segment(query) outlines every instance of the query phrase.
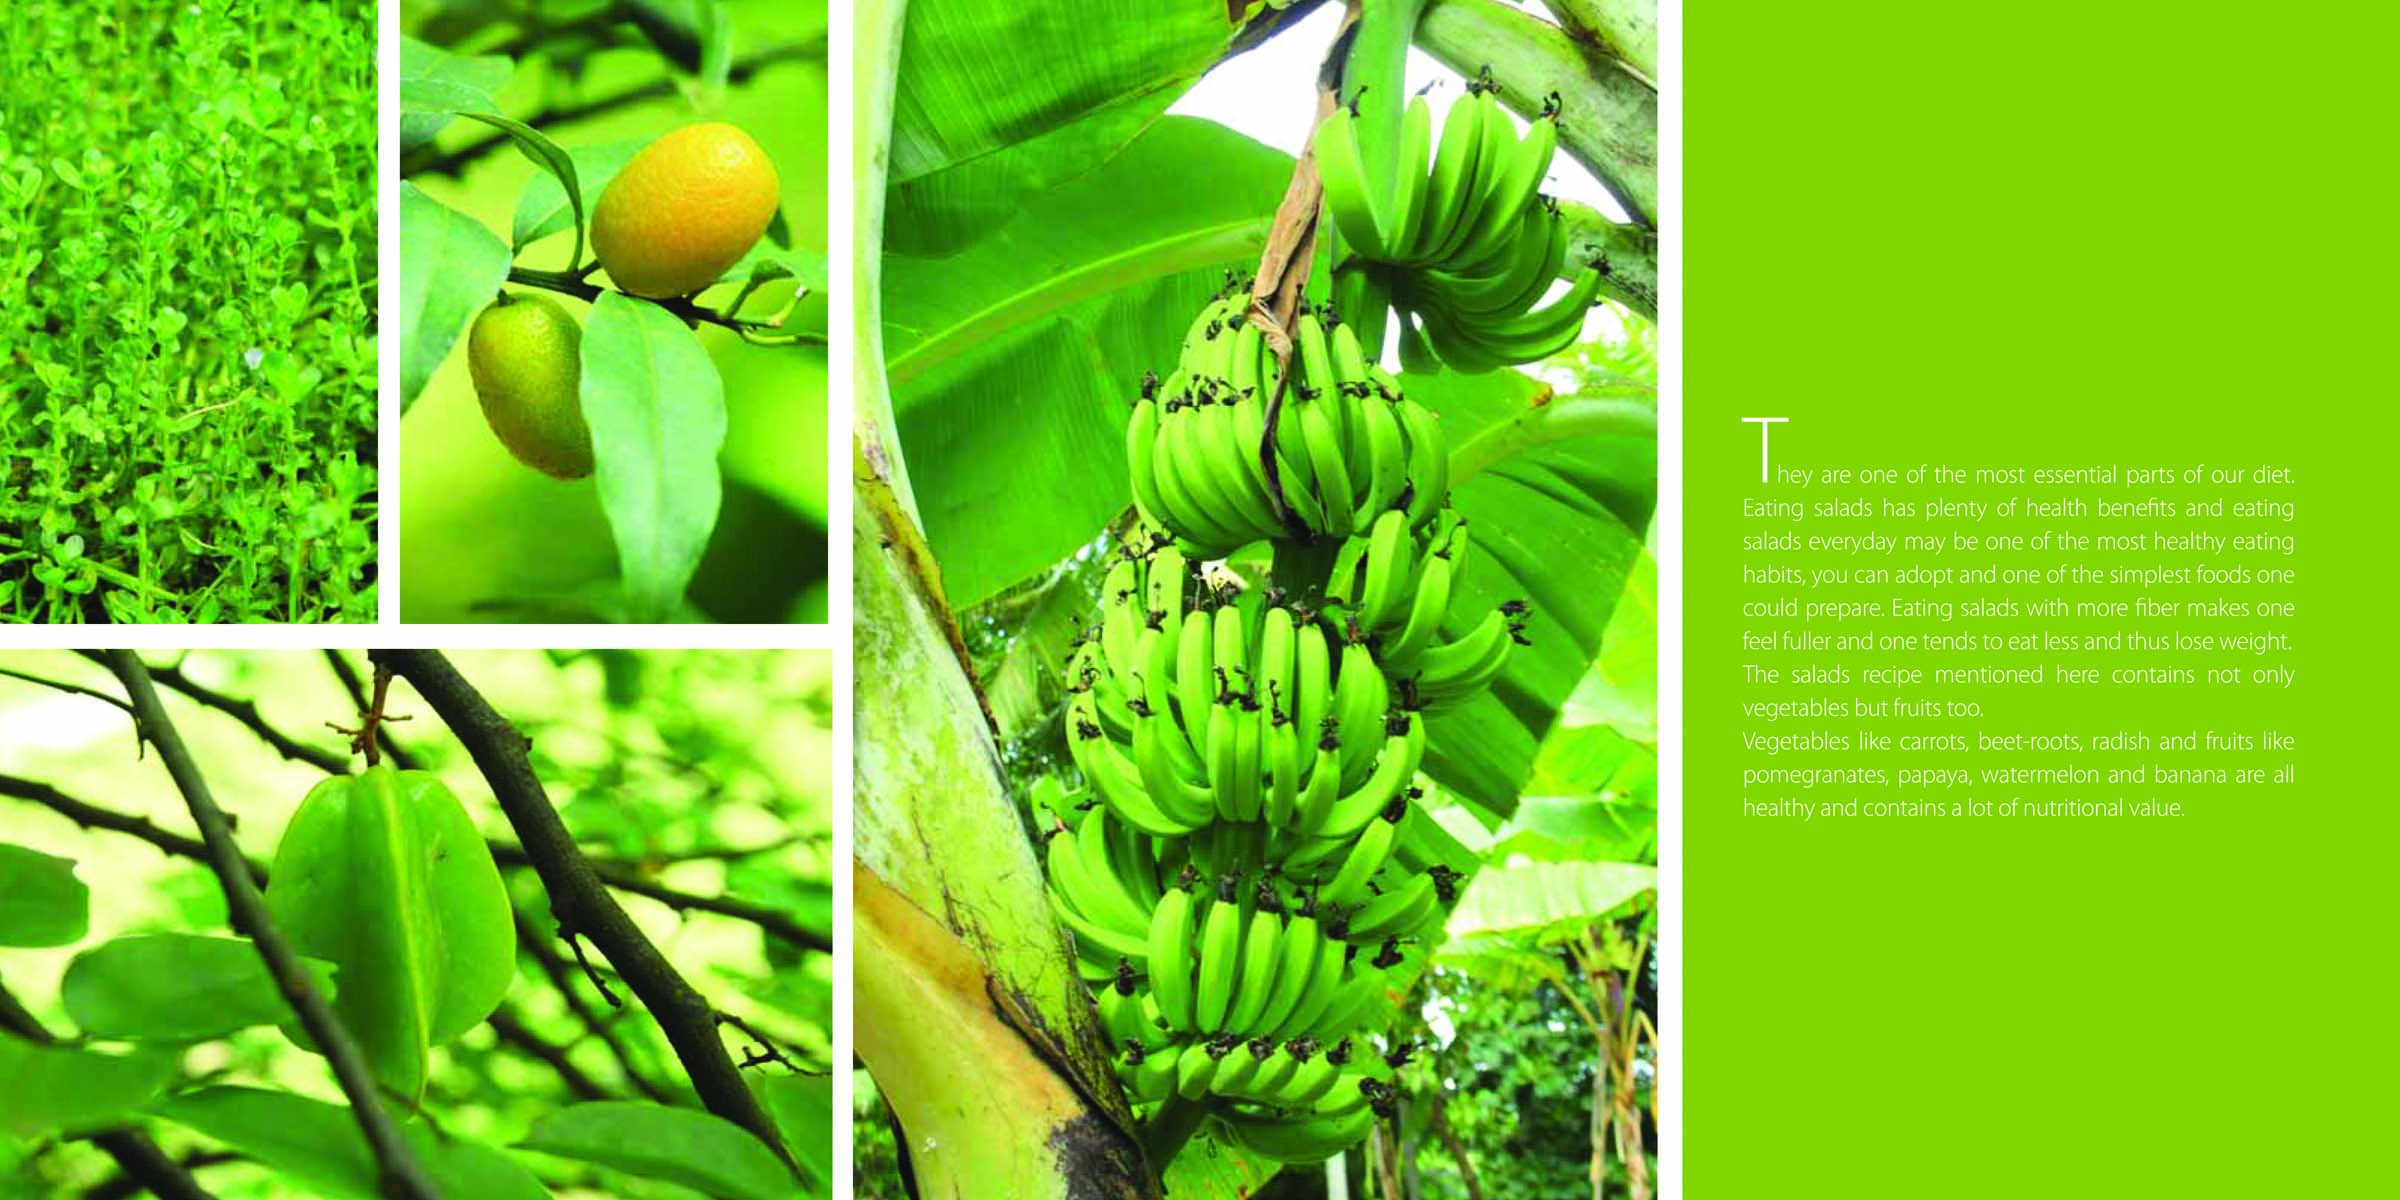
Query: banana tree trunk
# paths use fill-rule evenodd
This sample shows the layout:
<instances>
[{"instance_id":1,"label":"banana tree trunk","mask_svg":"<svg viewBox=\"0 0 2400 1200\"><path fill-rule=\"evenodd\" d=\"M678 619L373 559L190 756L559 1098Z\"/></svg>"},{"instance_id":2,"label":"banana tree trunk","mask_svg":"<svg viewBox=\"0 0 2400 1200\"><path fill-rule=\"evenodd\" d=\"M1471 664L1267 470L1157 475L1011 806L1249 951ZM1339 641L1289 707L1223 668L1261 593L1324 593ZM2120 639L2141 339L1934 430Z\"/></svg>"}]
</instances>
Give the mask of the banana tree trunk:
<instances>
[{"instance_id":1,"label":"banana tree trunk","mask_svg":"<svg viewBox=\"0 0 2400 1200\"><path fill-rule=\"evenodd\" d=\"M868 87L857 107L855 313L859 335L853 493L854 605L854 942L856 1049L894 1113L921 1197L1017 1200L1156 1196L1156 1186L1131 1133L1132 1118L1110 1071L1099 1023L1049 909L1043 882L1001 771L993 734L907 489L880 358L877 268L890 117L905 14L902 0L865 0L856 14L858 78Z\"/></svg>"}]
</instances>

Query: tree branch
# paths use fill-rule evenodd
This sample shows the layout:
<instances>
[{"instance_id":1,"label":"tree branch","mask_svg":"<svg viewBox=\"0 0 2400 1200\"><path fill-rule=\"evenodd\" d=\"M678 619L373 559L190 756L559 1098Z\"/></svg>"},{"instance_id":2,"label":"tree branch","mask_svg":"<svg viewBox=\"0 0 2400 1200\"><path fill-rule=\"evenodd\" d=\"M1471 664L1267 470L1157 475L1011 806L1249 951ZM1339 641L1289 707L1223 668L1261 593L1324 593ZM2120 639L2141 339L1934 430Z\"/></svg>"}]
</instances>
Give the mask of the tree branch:
<instances>
[{"instance_id":1,"label":"tree branch","mask_svg":"<svg viewBox=\"0 0 2400 1200\"><path fill-rule=\"evenodd\" d=\"M330 774L344 774L350 769L347 757L339 752L309 745L285 734L266 721L255 702L236 699L190 680L177 664L151 668L144 666L150 679L200 704L233 718L288 760L306 762ZM83 657L114 670L117 651L78 650Z\"/></svg>"},{"instance_id":2,"label":"tree branch","mask_svg":"<svg viewBox=\"0 0 2400 1200\"><path fill-rule=\"evenodd\" d=\"M31 801L48 808L84 828L97 828L128 835L149 843L169 855L208 862L210 854L203 841L166 830L146 819L95 806L70 796L45 783L0 774L0 795ZM266 868L254 861L243 860L253 885L264 887L267 877Z\"/></svg>"},{"instance_id":3,"label":"tree branch","mask_svg":"<svg viewBox=\"0 0 2400 1200\"><path fill-rule=\"evenodd\" d=\"M484 775L544 885L561 928L592 940L660 1024L707 1109L753 1133L788 1163L790 1158L777 1130L731 1060L716 1029L714 1009L640 932L580 853L527 760L528 741L436 650L377 650L369 658L407 680L459 739Z\"/></svg>"},{"instance_id":4,"label":"tree branch","mask_svg":"<svg viewBox=\"0 0 2400 1200\"><path fill-rule=\"evenodd\" d=\"M1459 1170L1466 1200L1483 1200L1478 1178L1469 1155L1446 1117L1446 1097L1437 1085L1430 1098L1429 1111L1430 1125Z\"/></svg>"},{"instance_id":5,"label":"tree branch","mask_svg":"<svg viewBox=\"0 0 2400 1200\"><path fill-rule=\"evenodd\" d=\"M565 1048L548 1042L535 1033L505 1004L486 1020L502 1042L516 1047L532 1057L550 1066L574 1095L583 1100L603 1100L616 1098L612 1092L595 1081L572 1062Z\"/></svg>"},{"instance_id":6,"label":"tree branch","mask_svg":"<svg viewBox=\"0 0 2400 1200\"><path fill-rule=\"evenodd\" d=\"M525 123L541 130L586 120L649 101L672 98L678 93L675 79L667 78L636 88L569 105L546 106L525 118ZM403 177L434 174L458 178L468 165L510 144L510 136L504 133L484 136L446 153L418 153L403 163ZM743 84L765 67L792 61L823 61L827 55L827 42L821 38L776 46L736 60L727 73L728 85Z\"/></svg>"},{"instance_id":7,"label":"tree branch","mask_svg":"<svg viewBox=\"0 0 2400 1200\"><path fill-rule=\"evenodd\" d=\"M163 1200L214 1200L212 1194L201 1188L188 1171L167 1156L144 1132L129 1125L92 1134L89 1139L114 1159L127 1177ZM50 1045L57 1039L0 983L0 1028L35 1044Z\"/></svg>"},{"instance_id":8,"label":"tree branch","mask_svg":"<svg viewBox=\"0 0 2400 1200\"><path fill-rule=\"evenodd\" d=\"M109 704L131 715L132 709L122 699L97 690L79 685L9 668L0 668L0 676L67 693L99 700Z\"/></svg>"},{"instance_id":9,"label":"tree branch","mask_svg":"<svg viewBox=\"0 0 2400 1200\"><path fill-rule=\"evenodd\" d=\"M775 322L748 319L697 304L689 297L660 299L640 297L690 325L711 324L747 334L773 332L795 344L826 345L829 334L787 331ZM507 276L508 282L554 291L592 303L611 290L589 282L576 272L542 270L528 267L512 267Z\"/></svg>"},{"instance_id":10,"label":"tree branch","mask_svg":"<svg viewBox=\"0 0 2400 1200\"><path fill-rule=\"evenodd\" d=\"M145 1194L157 1195L161 1200L213 1200L212 1195L196 1187L189 1192L173 1190L177 1185L169 1184L164 1191L159 1184L130 1169L91 1186L83 1194L82 1200L129 1200ZM194 1151L178 1159L167 1159L161 1151L159 1157L167 1167L186 1173L205 1167L240 1161L242 1156L226 1151ZM93 1137L94 1142L106 1150L108 1134ZM147 1140L146 1135L135 1132L134 1136ZM155 1165L145 1162L145 1168Z\"/></svg>"},{"instance_id":11,"label":"tree branch","mask_svg":"<svg viewBox=\"0 0 2400 1200\"><path fill-rule=\"evenodd\" d=\"M170 832L145 819L91 805L44 783L0 774L0 795L27 800L46 807L80 826L120 833L144 841L173 856L207 862L210 852L202 841ZM664 1104L670 1100L665 1091L638 1073L625 1050L605 1033L604 1024L588 1009L558 966L558 960L519 914L514 914L520 946L535 959L586 1026L616 1056L632 1088ZM253 884L263 889L268 883L268 868L252 859L245 861ZM540 1060L550 1061L532 1045L512 1038L503 1028L500 1036ZM5 995L0 993L0 1027L8 1026ZM568 1085L581 1093L572 1079Z\"/></svg>"},{"instance_id":12,"label":"tree branch","mask_svg":"<svg viewBox=\"0 0 2400 1200\"><path fill-rule=\"evenodd\" d=\"M702 911L751 922L772 936L804 950L832 953L829 937L804 926L782 911L727 897L704 896L656 883L621 863L595 863L592 870L606 885L653 899L681 911ZM307 762L333 775L349 772L348 758L301 743L266 721L255 703L213 691L184 677L178 668L153 670L153 678L196 702L234 718L286 759ZM199 842L167 832L144 820L81 803L41 783L0 776L0 793L39 802L88 827L107 828L141 838L174 855L206 859ZM535 866L523 848L492 840L489 844L496 860L506 866ZM382 738L396 768L414 769L415 758L389 744L388 734ZM364 694L353 675L345 684L363 708ZM253 865L254 878L263 883L263 872ZM98 652L80 652L99 661Z\"/></svg>"},{"instance_id":13,"label":"tree branch","mask_svg":"<svg viewBox=\"0 0 2400 1200\"><path fill-rule=\"evenodd\" d=\"M608 887L654 899L680 911L702 911L750 922L770 935L802 949L831 954L832 948L829 936L801 925L785 912L725 896L707 896L668 887L649 880L622 863L583 860L593 875ZM523 847L494 842L490 845L495 858L504 866L539 868L539 864Z\"/></svg>"},{"instance_id":14,"label":"tree branch","mask_svg":"<svg viewBox=\"0 0 2400 1200\"><path fill-rule=\"evenodd\" d=\"M159 700L147 668L132 650L107 651L110 667L124 683L143 734L157 750L200 829L210 863L225 893L234 928L250 936L284 997L317 1047L327 1058L380 1167L383 1192L394 1200L438 1200L439 1193L411 1154L381 1102L375 1082L355 1041L315 988L300 959L276 927L227 822Z\"/></svg>"}]
</instances>

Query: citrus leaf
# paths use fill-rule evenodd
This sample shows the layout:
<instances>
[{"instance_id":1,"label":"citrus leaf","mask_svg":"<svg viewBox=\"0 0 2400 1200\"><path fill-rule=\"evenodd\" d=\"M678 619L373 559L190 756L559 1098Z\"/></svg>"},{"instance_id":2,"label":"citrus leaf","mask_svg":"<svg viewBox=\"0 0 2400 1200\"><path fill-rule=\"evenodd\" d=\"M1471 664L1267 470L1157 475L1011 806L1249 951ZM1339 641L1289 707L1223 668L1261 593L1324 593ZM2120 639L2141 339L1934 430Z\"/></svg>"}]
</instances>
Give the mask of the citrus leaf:
<instances>
[{"instance_id":1,"label":"citrus leaf","mask_svg":"<svg viewBox=\"0 0 2400 1200\"><path fill-rule=\"evenodd\" d=\"M88 929L89 888L75 875L75 862L11 844L0 844L0 946L43 947L66 945L82 939Z\"/></svg>"},{"instance_id":2,"label":"citrus leaf","mask_svg":"<svg viewBox=\"0 0 2400 1200\"><path fill-rule=\"evenodd\" d=\"M512 221L512 244L518 249L567 228L581 220L578 209L570 199L559 176L547 171L531 176L522 191ZM568 152L582 192L597 197L625 164L654 138L638 138L578 147Z\"/></svg>"},{"instance_id":3,"label":"citrus leaf","mask_svg":"<svg viewBox=\"0 0 2400 1200\"><path fill-rule=\"evenodd\" d=\"M728 421L718 369L692 331L658 305L612 292L602 294L587 320L582 343L581 403L594 442L598 491L616 542L628 605L636 620L657 621L672 615L702 556L718 515L722 487L717 462Z\"/></svg>"},{"instance_id":4,"label":"citrus leaf","mask_svg":"<svg viewBox=\"0 0 2400 1200\"><path fill-rule=\"evenodd\" d=\"M833 1172L832 1145L832 1081L830 1076L784 1075L765 1078L757 1088L788 1150L822 1194L830 1189Z\"/></svg>"},{"instance_id":5,"label":"citrus leaf","mask_svg":"<svg viewBox=\"0 0 2400 1200\"><path fill-rule=\"evenodd\" d=\"M788 1200L796 1194L795 1179L766 1145L743 1129L709 1113L643 1102L605 1101L573 1105L541 1117L518 1147L609 1167L634 1175L679 1183L727 1200Z\"/></svg>"},{"instance_id":6,"label":"citrus leaf","mask_svg":"<svg viewBox=\"0 0 2400 1200\"><path fill-rule=\"evenodd\" d=\"M408 264L400 276L403 407L412 404L474 315L490 302L509 271L509 249L481 223L428 197L410 183L401 182L402 244L409 248Z\"/></svg>"},{"instance_id":7,"label":"citrus leaf","mask_svg":"<svg viewBox=\"0 0 2400 1200\"><path fill-rule=\"evenodd\" d=\"M152 1107L153 1114L201 1133L326 1196L349 1200L382 1200L377 1165L349 1109L279 1091L221 1085L177 1095ZM403 1138L444 1197L478 1200L545 1200L550 1194L532 1174L501 1151L481 1143L439 1136L418 1121L399 1127Z\"/></svg>"},{"instance_id":8,"label":"citrus leaf","mask_svg":"<svg viewBox=\"0 0 2400 1200\"><path fill-rule=\"evenodd\" d=\"M0 1135L28 1137L51 1130L75 1131L113 1123L122 1112L144 1104L164 1087L175 1067L172 1057L151 1053L115 1055L71 1048L39 1045L9 1037L0 1037Z\"/></svg>"},{"instance_id":9,"label":"citrus leaf","mask_svg":"<svg viewBox=\"0 0 2400 1200\"><path fill-rule=\"evenodd\" d=\"M400 48L400 80L403 86L415 81L437 81L472 91L488 104L490 95L505 86L513 72L513 63L506 56L459 56L419 40L403 36ZM405 153L433 139L452 118L446 111L411 112L401 118L401 151Z\"/></svg>"},{"instance_id":10,"label":"citrus leaf","mask_svg":"<svg viewBox=\"0 0 2400 1200\"><path fill-rule=\"evenodd\" d=\"M574 160L565 149L533 127L501 113L490 96L471 87L445 80L422 79L403 82L400 91L403 113L422 115L448 113L489 125L505 133L527 158L554 176L562 187L575 220L576 240L573 261L581 262L583 245L583 194Z\"/></svg>"},{"instance_id":11,"label":"citrus leaf","mask_svg":"<svg viewBox=\"0 0 2400 1200\"><path fill-rule=\"evenodd\" d=\"M278 850L266 899L295 950L336 964L343 986L333 1006L358 1041L380 1080L404 1097L417 1097L424 1087L428 1047L449 1041L490 1016L514 977L514 932L506 893L485 842L456 798L431 774L376 766L359 776L328 779L310 792L287 828ZM295 1026L285 1031L305 1045Z\"/></svg>"},{"instance_id":12,"label":"citrus leaf","mask_svg":"<svg viewBox=\"0 0 2400 1200\"><path fill-rule=\"evenodd\" d=\"M61 999L69 1017L89 1036L113 1039L179 1041L203 1041L246 1028L290 1019L290 1011L253 943L245 939L181 934L123 936L81 953L68 967L60 985ZM333 964L308 959L312 981L322 994L334 994Z\"/></svg>"}]
</instances>

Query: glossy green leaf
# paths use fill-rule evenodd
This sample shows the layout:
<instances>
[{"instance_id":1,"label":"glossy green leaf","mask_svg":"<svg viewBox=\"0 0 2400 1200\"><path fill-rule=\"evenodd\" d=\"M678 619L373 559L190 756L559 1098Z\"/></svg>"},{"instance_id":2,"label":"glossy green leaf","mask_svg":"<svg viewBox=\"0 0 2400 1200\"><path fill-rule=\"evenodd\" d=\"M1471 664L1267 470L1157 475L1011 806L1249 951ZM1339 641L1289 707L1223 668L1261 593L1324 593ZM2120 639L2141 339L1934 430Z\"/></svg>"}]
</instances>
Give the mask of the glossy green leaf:
<instances>
[{"instance_id":1,"label":"glossy green leaf","mask_svg":"<svg viewBox=\"0 0 2400 1200\"><path fill-rule=\"evenodd\" d=\"M117 1055L64 1047L38 1045L9 1036L0 1036L0 1135L30 1137L53 1130L72 1132L112 1124L126 1111L146 1103L164 1087L174 1071L174 1058L156 1053Z\"/></svg>"},{"instance_id":2,"label":"glossy green leaf","mask_svg":"<svg viewBox=\"0 0 2400 1200\"><path fill-rule=\"evenodd\" d=\"M411 249L400 279L401 376L403 405L412 404L475 314L491 302L509 270L509 249L479 222L427 196L405 180L400 185L402 242Z\"/></svg>"},{"instance_id":3,"label":"glossy green leaf","mask_svg":"<svg viewBox=\"0 0 2400 1200\"><path fill-rule=\"evenodd\" d=\"M521 192L512 221L512 245L519 249L539 239L570 228L578 221L578 210L558 175L547 171L531 175ZM597 198L620 169L653 138L637 138L576 147L567 152L573 164L581 195Z\"/></svg>"},{"instance_id":4,"label":"glossy green leaf","mask_svg":"<svg viewBox=\"0 0 2400 1200\"><path fill-rule=\"evenodd\" d=\"M416 81L438 81L470 90L486 99L505 85L513 73L513 64L507 57L457 55L412 37L401 38L399 78L403 86ZM404 153L432 140L452 118L447 112L412 112L401 117L401 149Z\"/></svg>"},{"instance_id":5,"label":"glossy green leaf","mask_svg":"<svg viewBox=\"0 0 2400 1200\"><path fill-rule=\"evenodd\" d=\"M251 940L172 933L121 937L82 953L70 964L61 982L61 1000L70 1019L88 1035L106 1039L196 1041L222 1036L247 1027L290 1020L292 1014ZM307 960L312 980L320 994L335 995L334 967L330 962Z\"/></svg>"},{"instance_id":6,"label":"glossy green leaf","mask_svg":"<svg viewBox=\"0 0 2400 1200\"><path fill-rule=\"evenodd\" d=\"M972 606L1048 568L1088 542L1131 502L1124 474L1123 420L1143 374L1163 365L1226 268L1255 260L1290 168L1289 158L1210 122L1178 118L1162 122L1103 168L1056 192L1044 194L1012 224L957 255L946 259L884 258L886 350L894 369L897 424L929 539L943 562L946 589L954 606ZM1010 502L1027 480L1039 480L1045 503L1032 510ZM1196 171L1212 181L1208 189L1187 186Z\"/></svg>"},{"instance_id":7,"label":"glossy green leaf","mask_svg":"<svg viewBox=\"0 0 2400 1200\"><path fill-rule=\"evenodd\" d=\"M76 862L11 844L0 844L0 946L45 947L70 944L84 937L88 923L89 894L87 886L75 875Z\"/></svg>"},{"instance_id":8,"label":"glossy green leaf","mask_svg":"<svg viewBox=\"0 0 2400 1200\"><path fill-rule=\"evenodd\" d=\"M1656 745L1657 605L1657 562L1647 551L1638 560L1605 634L1599 659L1571 695L1562 718L1570 726L1606 725L1646 749Z\"/></svg>"},{"instance_id":9,"label":"glossy green leaf","mask_svg":"<svg viewBox=\"0 0 2400 1200\"><path fill-rule=\"evenodd\" d=\"M991 153L961 161L887 190L884 253L927 258L946 257L982 239L1010 221L1040 193L1068 183L1101 165L1161 117L1174 95L1157 93L1104 108Z\"/></svg>"},{"instance_id":10,"label":"glossy green leaf","mask_svg":"<svg viewBox=\"0 0 2400 1200\"><path fill-rule=\"evenodd\" d=\"M206 1088L172 1097L151 1108L154 1115L202 1133L318 1194L338 1200L383 1200L375 1161L349 1108L278 1091L229 1086ZM502 1151L481 1143L440 1136L420 1120L400 1125L402 1136L446 1200L543 1200L550 1195L536 1178Z\"/></svg>"},{"instance_id":11,"label":"glossy green leaf","mask_svg":"<svg viewBox=\"0 0 2400 1200\"><path fill-rule=\"evenodd\" d=\"M833 1097L831 1076L779 1075L767 1077L756 1086L787 1149L820 1193L828 1192L833 1178L832 1113Z\"/></svg>"},{"instance_id":12,"label":"glossy green leaf","mask_svg":"<svg viewBox=\"0 0 2400 1200\"><path fill-rule=\"evenodd\" d=\"M1642 864L1586 862L1534 863L1485 869L1468 885L1445 927L1454 938L1535 935L1560 926L1581 926L1616 914L1657 888L1657 868Z\"/></svg>"},{"instance_id":13,"label":"glossy green leaf","mask_svg":"<svg viewBox=\"0 0 2400 1200\"><path fill-rule=\"evenodd\" d=\"M431 774L376 766L359 776L329 779L315 787L296 812L279 846L266 899L295 950L337 965L342 987L334 1005L382 1081L404 1097L422 1094L429 1047L447 1042L487 1018L508 990L514 971L514 929L506 894L485 842L456 798Z\"/></svg>"},{"instance_id":14,"label":"glossy green leaf","mask_svg":"<svg viewBox=\"0 0 2400 1200\"><path fill-rule=\"evenodd\" d=\"M609 1167L629 1174L679 1183L725 1200L790 1200L797 1192L797 1182L770 1148L742 1128L704 1111L641 1102L607 1101L573 1105L542 1116L518 1147Z\"/></svg>"},{"instance_id":15,"label":"glossy green leaf","mask_svg":"<svg viewBox=\"0 0 2400 1200\"><path fill-rule=\"evenodd\" d=\"M1577 796L1530 795L1521 800L1512 819L1498 832L1494 847L1501 856L1519 856L1538 861L1655 861L1657 833L1657 807L1653 797L1612 792ZM1635 772L1648 773L1647 753L1620 741L1619 753L1603 785ZM1599 727L1559 731L1543 749L1546 762L1561 740L1582 741L1594 734L1612 738L1613 732Z\"/></svg>"},{"instance_id":16,"label":"glossy green leaf","mask_svg":"<svg viewBox=\"0 0 2400 1200\"><path fill-rule=\"evenodd\" d=\"M1223 6L1199 1L1162 5L1127 4L1119 0L1052 0L1038 4L994 3L989 0L913 0L906 9L902 68L897 82L888 183L896 185L1002 149L1106 108L1136 104L1157 93L1178 93L1222 55L1234 35Z\"/></svg>"},{"instance_id":17,"label":"glossy green leaf","mask_svg":"<svg viewBox=\"0 0 2400 1200\"><path fill-rule=\"evenodd\" d=\"M636 621L669 619L701 558L718 516L722 487L717 461L728 423L721 379L712 359L689 328L656 304L611 292L602 296L587 319L582 344L581 402L594 442L598 491L616 543L627 604Z\"/></svg>"},{"instance_id":18,"label":"glossy green leaf","mask_svg":"<svg viewBox=\"0 0 2400 1200\"><path fill-rule=\"evenodd\" d=\"M573 156L535 127L503 114L489 95L453 81L433 79L404 80L399 91L403 114L419 115L448 113L491 126L507 135L526 157L554 177L563 190L571 213L584 213L586 189L581 185ZM577 233L573 257L580 261L583 246L581 221L570 221Z\"/></svg>"},{"instance_id":19,"label":"glossy green leaf","mask_svg":"<svg viewBox=\"0 0 2400 1200\"><path fill-rule=\"evenodd\" d=\"M935 366L1086 299L1132 285L1202 268L1256 260L1291 170L1291 158L1211 121L1170 117L1149 130L1103 167L1042 196L992 236L953 256L931 261L886 255L882 270L887 373L900 388ZM1193 178L1206 178L1208 187L1190 186ZM1165 346L1180 345L1180 328Z\"/></svg>"},{"instance_id":20,"label":"glossy green leaf","mask_svg":"<svg viewBox=\"0 0 2400 1200\"><path fill-rule=\"evenodd\" d=\"M1516 648L1492 690L1431 723L1426 771L1460 799L1502 819L1510 813L1561 708L1597 659L1615 610L1645 555L1642 535L1655 500L1657 481L1655 419L1639 407L1613 411L1611 421L1526 428L1528 414L1558 402L1546 385L1513 371L1477 376L1406 374L1403 388L1438 413L1455 453L1465 446L1482 468L1454 485L1452 503L1470 521L1471 561L1456 593L1444 636L1457 636L1505 600L1523 599L1531 605L1527 634L1533 644ZM1506 453L1490 452L1493 437L1508 441Z\"/></svg>"}]
</instances>

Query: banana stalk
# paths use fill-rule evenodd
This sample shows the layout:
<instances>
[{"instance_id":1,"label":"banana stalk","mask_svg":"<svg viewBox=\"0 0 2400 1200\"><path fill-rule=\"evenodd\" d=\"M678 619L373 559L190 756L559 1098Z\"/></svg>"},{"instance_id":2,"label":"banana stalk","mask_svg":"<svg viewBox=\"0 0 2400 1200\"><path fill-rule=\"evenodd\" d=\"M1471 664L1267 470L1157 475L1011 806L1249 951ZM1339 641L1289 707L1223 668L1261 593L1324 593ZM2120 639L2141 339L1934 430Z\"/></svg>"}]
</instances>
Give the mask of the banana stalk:
<instances>
[{"instance_id":1,"label":"banana stalk","mask_svg":"<svg viewBox=\"0 0 2400 1200\"><path fill-rule=\"evenodd\" d=\"M1640 226L1616 223L1589 206L1565 201L1559 208L1567 230L1568 247L1562 277L1569 278L1585 264L1596 264L1602 271L1602 293L1653 322L1658 310L1657 234Z\"/></svg>"},{"instance_id":2,"label":"banana stalk","mask_svg":"<svg viewBox=\"0 0 2400 1200\"><path fill-rule=\"evenodd\" d=\"M1658 80L1656 6L1654 0L1543 0L1544 5L1572 36L1626 62L1651 81Z\"/></svg>"}]
</instances>

